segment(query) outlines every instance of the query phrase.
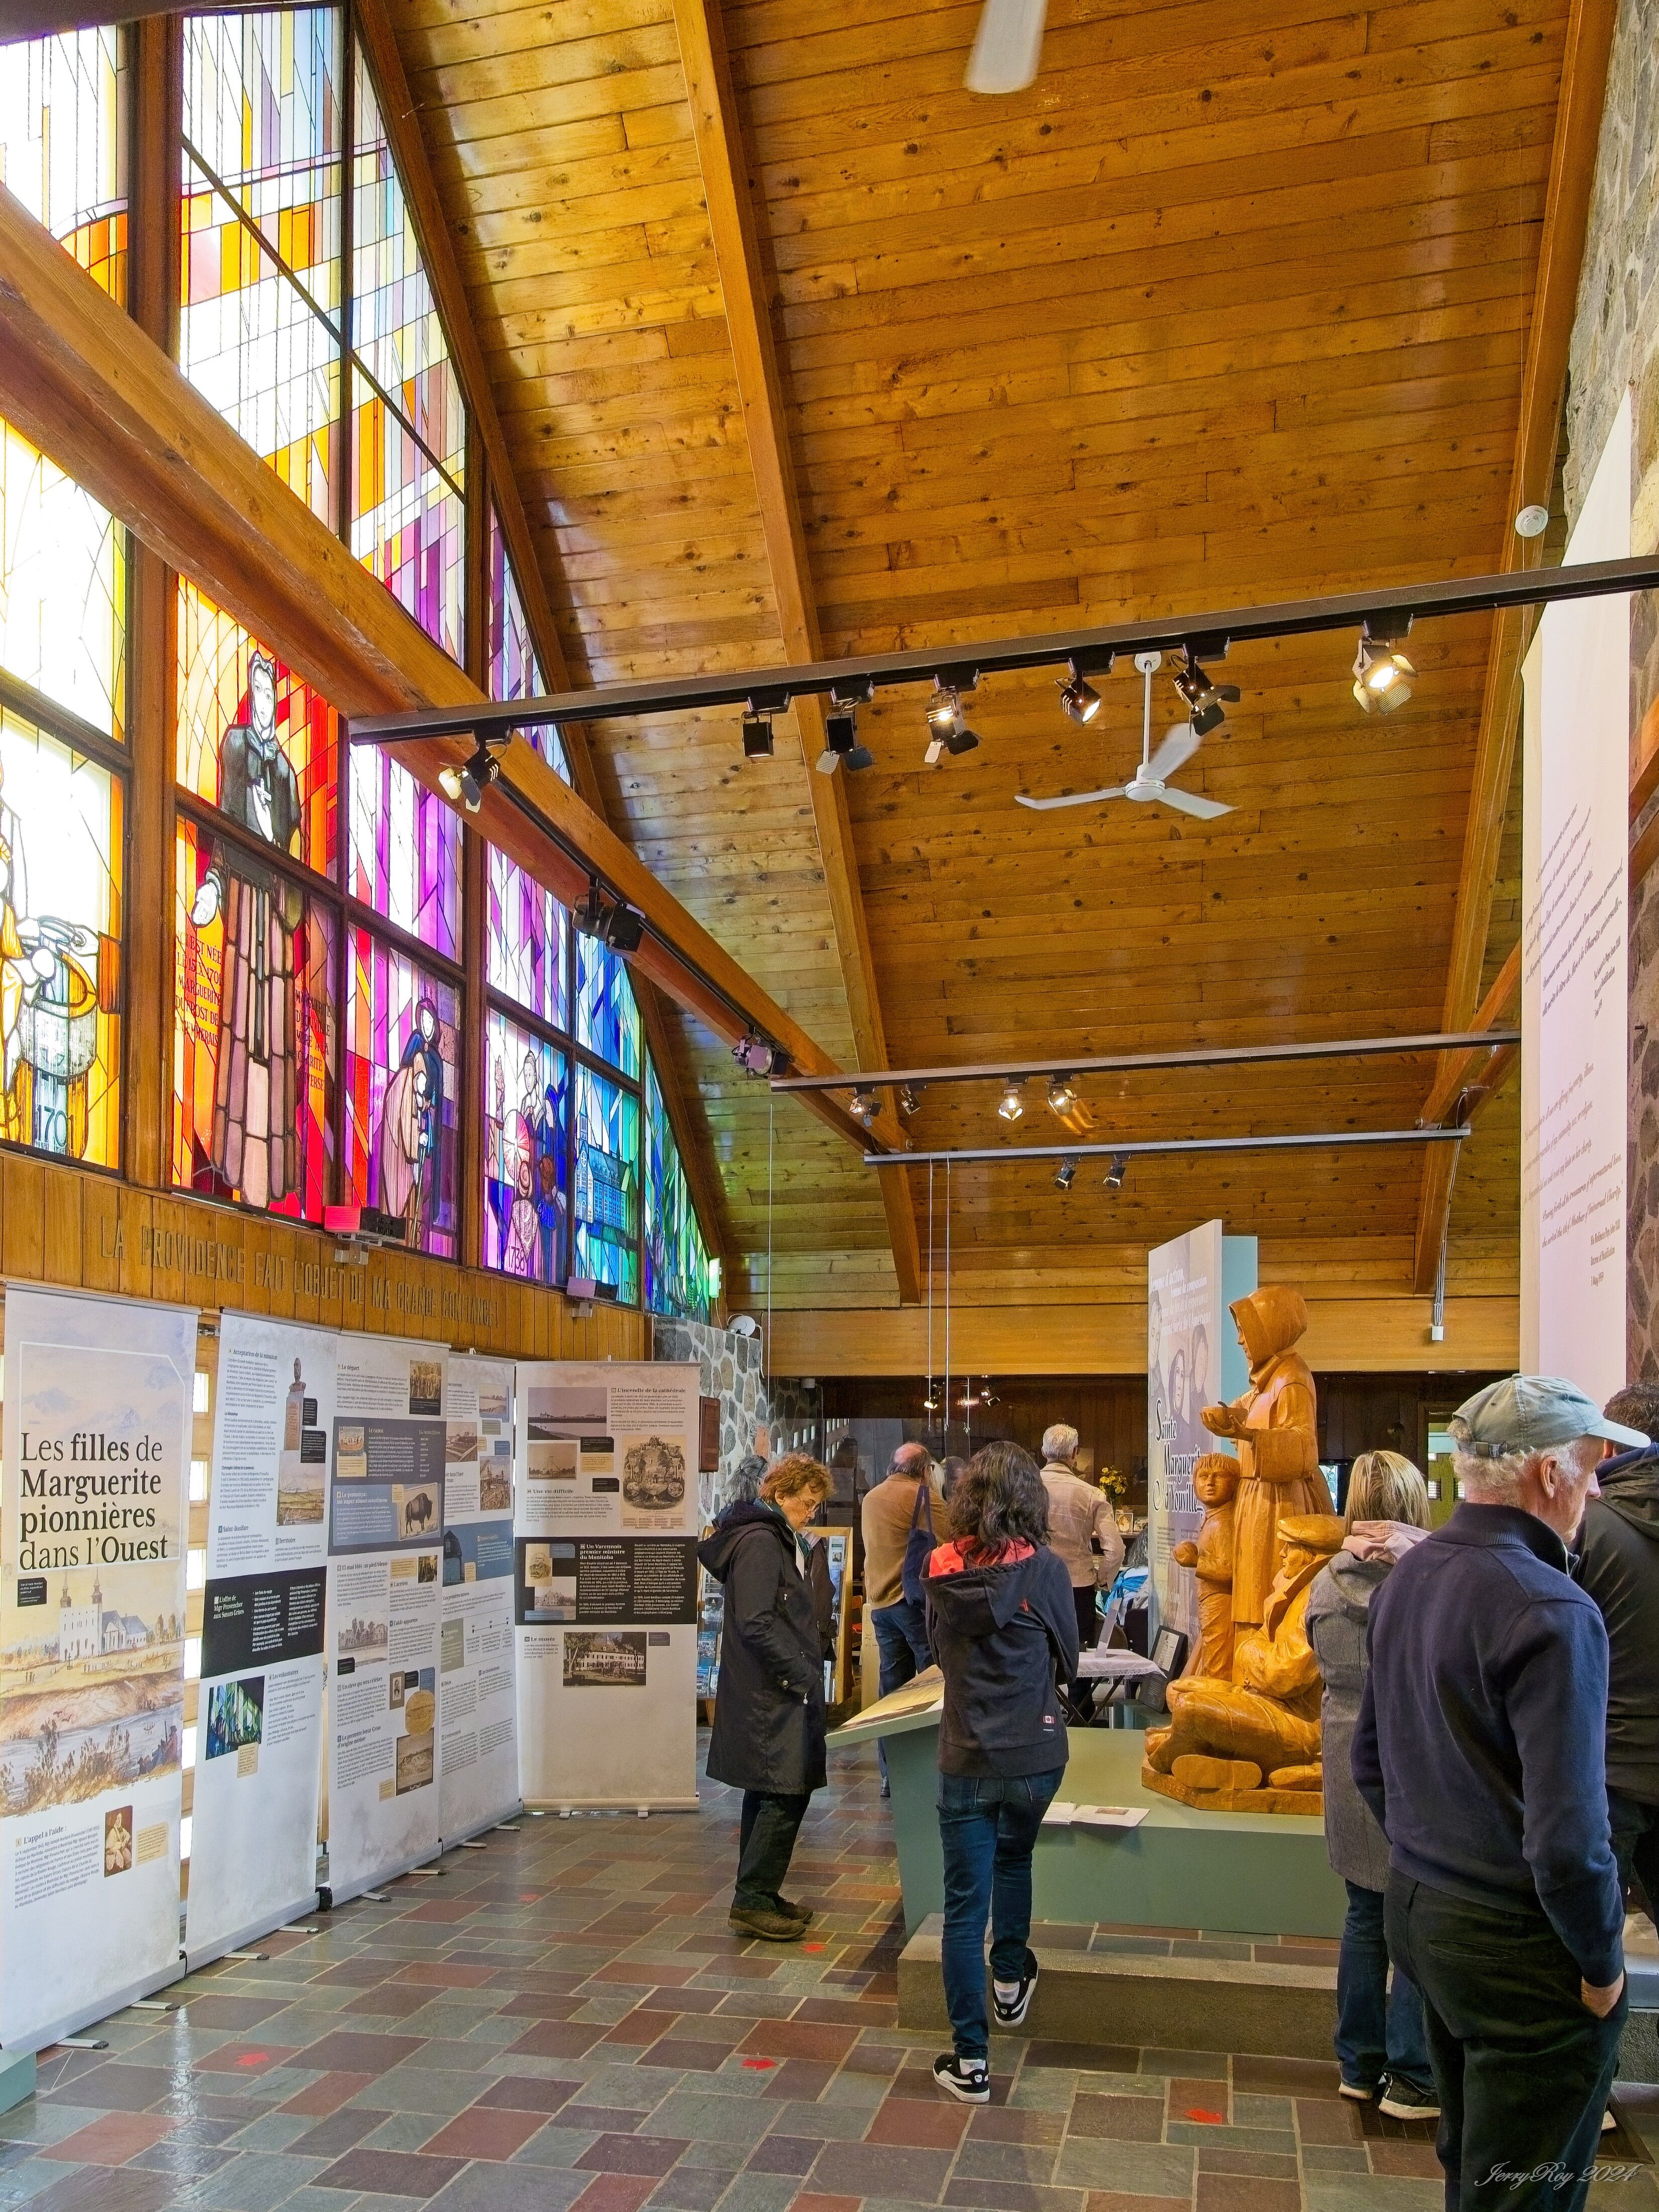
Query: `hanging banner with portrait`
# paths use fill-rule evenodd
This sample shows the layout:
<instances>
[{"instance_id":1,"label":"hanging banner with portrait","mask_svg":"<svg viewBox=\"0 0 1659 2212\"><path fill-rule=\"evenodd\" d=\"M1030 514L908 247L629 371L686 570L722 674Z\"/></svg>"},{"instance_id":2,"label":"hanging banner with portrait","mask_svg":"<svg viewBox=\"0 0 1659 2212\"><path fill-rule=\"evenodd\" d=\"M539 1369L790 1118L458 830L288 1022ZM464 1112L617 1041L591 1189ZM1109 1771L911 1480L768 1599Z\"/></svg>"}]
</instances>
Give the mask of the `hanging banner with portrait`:
<instances>
[{"instance_id":1,"label":"hanging banner with portrait","mask_svg":"<svg viewBox=\"0 0 1659 2212\"><path fill-rule=\"evenodd\" d=\"M530 1806L696 1809L699 1370L694 1363L520 1364L515 1401L518 1444L514 1585L521 1793Z\"/></svg>"},{"instance_id":2,"label":"hanging banner with portrait","mask_svg":"<svg viewBox=\"0 0 1659 2212\"><path fill-rule=\"evenodd\" d=\"M334 1419L337 1340L332 1334L228 1310L222 1318L215 1399L185 1942L191 1969L315 1907L324 1679L327 1483Z\"/></svg>"},{"instance_id":3,"label":"hanging banner with portrait","mask_svg":"<svg viewBox=\"0 0 1659 2212\"><path fill-rule=\"evenodd\" d=\"M1181 1631L1195 1650L1198 1632L1197 1587L1192 1567L1174 1557L1177 1547L1195 1541L1204 1513L1193 1489L1194 1463L1205 1453L1221 1451L1236 1456L1234 1445L1212 1438L1201 1424L1202 1407L1233 1399L1248 1385L1248 1364L1228 1310L1256 1287L1256 1239L1225 1236L1220 1220L1212 1220L1150 1251L1148 1262L1148 1561L1158 1626Z\"/></svg>"},{"instance_id":4,"label":"hanging banner with portrait","mask_svg":"<svg viewBox=\"0 0 1659 2212\"><path fill-rule=\"evenodd\" d=\"M33 2051L177 1977L183 1746L186 1518L197 1322L195 1310L54 1293L12 1284L7 1287L0 1490L0 2045Z\"/></svg>"},{"instance_id":5,"label":"hanging banner with portrait","mask_svg":"<svg viewBox=\"0 0 1659 2212\"><path fill-rule=\"evenodd\" d=\"M447 1364L445 1394L447 1452L440 1642L440 1834L446 1846L505 1818L520 1807L514 1620L514 1368L510 1364L453 1356Z\"/></svg>"},{"instance_id":6,"label":"hanging banner with portrait","mask_svg":"<svg viewBox=\"0 0 1659 2212\"><path fill-rule=\"evenodd\" d=\"M344 1334L338 1340L328 1525L328 1887L336 1905L436 1855L439 1846L439 1664L446 1440L443 1406L446 1349L437 1345Z\"/></svg>"}]
</instances>

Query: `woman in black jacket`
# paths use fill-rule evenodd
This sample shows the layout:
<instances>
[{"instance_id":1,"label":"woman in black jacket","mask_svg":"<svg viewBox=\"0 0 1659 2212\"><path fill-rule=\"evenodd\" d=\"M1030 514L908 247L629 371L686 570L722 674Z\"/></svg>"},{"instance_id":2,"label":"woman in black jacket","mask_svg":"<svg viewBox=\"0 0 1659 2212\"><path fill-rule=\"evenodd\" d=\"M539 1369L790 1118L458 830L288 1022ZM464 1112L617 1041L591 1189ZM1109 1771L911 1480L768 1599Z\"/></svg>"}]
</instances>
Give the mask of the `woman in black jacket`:
<instances>
[{"instance_id":1,"label":"woman in black jacket","mask_svg":"<svg viewBox=\"0 0 1659 2212\"><path fill-rule=\"evenodd\" d=\"M799 1941L813 1915L780 1894L811 1794L825 1782L823 1661L829 1653L827 1579L813 1576L808 1547L799 1534L830 1492L830 1473L804 1453L779 1460L762 1481L758 1500L737 1502L722 1511L698 1553L704 1568L725 1586L724 1615L714 1717L707 1764L708 1775L744 1790L739 1862L729 1924L749 1934L774 1941Z\"/></svg>"},{"instance_id":2,"label":"woman in black jacket","mask_svg":"<svg viewBox=\"0 0 1659 2212\"><path fill-rule=\"evenodd\" d=\"M935 2081L962 2101L990 2100L984 1944L988 1912L992 1921L991 1971L996 2022L1011 2028L1024 2021L1038 1972L1028 1943L1032 1899L1031 1854L1042 1817L1061 1781L1069 1751L1058 1683L1074 1675L1079 1652L1069 1571L1048 1545L1048 1496L1035 1461L1016 1444L994 1442L975 1455L951 1496L956 1539L933 1552L926 1591L929 1645L945 1678L939 1741L939 1813L945 1865L945 1921L941 1966L955 2050L934 2062Z\"/></svg>"}]
</instances>

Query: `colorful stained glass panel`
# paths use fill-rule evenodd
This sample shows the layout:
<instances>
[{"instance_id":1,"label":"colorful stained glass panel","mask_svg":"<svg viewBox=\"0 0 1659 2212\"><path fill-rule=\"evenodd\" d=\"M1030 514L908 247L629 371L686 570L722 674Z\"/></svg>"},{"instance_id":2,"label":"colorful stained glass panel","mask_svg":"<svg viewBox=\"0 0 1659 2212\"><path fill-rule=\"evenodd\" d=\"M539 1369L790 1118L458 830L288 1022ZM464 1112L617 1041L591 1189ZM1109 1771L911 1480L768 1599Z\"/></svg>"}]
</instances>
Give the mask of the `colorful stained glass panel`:
<instances>
[{"instance_id":1,"label":"colorful stained glass panel","mask_svg":"<svg viewBox=\"0 0 1659 2212\"><path fill-rule=\"evenodd\" d=\"M184 18L184 135L179 364L196 386L321 520L332 524L340 375L338 328L341 228L341 173L338 10L317 8Z\"/></svg>"},{"instance_id":2,"label":"colorful stained glass panel","mask_svg":"<svg viewBox=\"0 0 1659 2212\"><path fill-rule=\"evenodd\" d=\"M492 697L502 701L541 696L545 687L520 591L496 510L490 507L488 553L489 680ZM556 725L547 724L521 732L566 783L573 782L568 757Z\"/></svg>"},{"instance_id":3,"label":"colorful stained glass panel","mask_svg":"<svg viewBox=\"0 0 1659 2212\"><path fill-rule=\"evenodd\" d=\"M125 304L126 295L129 71L127 33L121 27L82 29L0 46L0 180L113 298Z\"/></svg>"},{"instance_id":4,"label":"colorful stained glass panel","mask_svg":"<svg viewBox=\"0 0 1659 2212\"><path fill-rule=\"evenodd\" d=\"M347 1151L345 1182L351 1199L404 1218L409 1249L453 1258L458 1244L457 1181L459 1139L460 998L453 986L422 970L395 947L359 927L350 932L345 1061Z\"/></svg>"},{"instance_id":5,"label":"colorful stained glass panel","mask_svg":"<svg viewBox=\"0 0 1659 2212\"><path fill-rule=\"evenodd\" d=\"M371 76L360 52L356 66L353 193L353 494L352 550L436 641L459 661L463 658L465 411L458 380L382 121Z\"/></svg>"},{"instance_id":6,"label":"colorful stained glass panel","mask_svg":"<svg viewBox=\"0 0 1659 2212\"><path fill-rule=\"evenodd\" d=\"M483 1258L484 1265L544 1285L565 1279L568 1195L568 1060L556 1048L492 1009L487 1019L484 1152Z\"/></svg>"},{"instance_id":7,"label":"colorful stained glass panel","mask_svg":"<svg viewBox=\"0 0 1659 2212\"><path fill-rule=\"evenodd\" d=\"M174 1066L172 1172L175 1184L293 1217L318 1221L330 1198L336 1048L332 909L311 899L274 869L262 868L239 847L180 818L176 844Z\"/></svg>"},{"instance_id":8,"label":"colorful stained glass panel","mask_svg":"<svg viewBox=\"0 0 1659 2212\"><path fill-rule=\"evenodd\" d=\"M708 1320L710 1312L711 1283L709 1259L653 1067L647 1054L645 1088L646 1125L645 1213L645 1303L649 1310L684 1319Z\"/></svg>"},{"instance_id":9,"label":"colorful stained glass panel","mask_svg":"<svg viewBox=\"0 0 1659 2212\"><path fill-rule=\"evenodd\" d=\"M486 937L487 975L490 986L553 1026L568 1029L568 914L556 900L496 848L488 849L489 908Z\"/></svg>"},{"instance_id":10,"label":"colorful stained glass panel","mask_svg":"<svg viewBox=\"0 0 1659 2212\"><path fill-rule=\"evenodd\" d=\"M289 858L325 873L332 872L336 851L337 719L333 708L186 580L180 580L178 623L177 775L184 787L223 811L251 835Z\"/></svg>"},{"instance_id":11,"label":"colorful stained glass panel","mask_svg":"<svg viewBox=\"0 0 1659 2212\"><path fill-rule=\"evenodd\" d=\"M422 787L404 769L381 749L362 746L351 750L349 760L349 887L355 897L449 959L460 958L460 863L462 830L461 819L441 799Z\"/></svg>"},{"instance_id":12,"label":"colorful stained glass panel","mask_svg":"<svg viewBox=\"0 0 1659 2212\"><path fill-rule=\"evenodd\" d=\"M577 934L577 1039L581 1045L629 1077L637 1078L640 1068L640 1023L624 960L596 939Z\"/></svg>"},{"instance_id":13,"label":"colorful stained glass panel","mask_svg":"<svg viewBox=\"0 0 1659 2212\"><path fill-rule=\"evenodd\" d=\"M114 740L125 738L128 540L125 527L9 425L0 421L0 668Z\"/></svg>"},{"instance_id":14,"label":"colorful stained glass panel","mask_svg":"<svg viewBox=\"0 0 1659 2212\"><path fill-rule=\"evenodd\" d=\"M574 1248L573 1273L615 1285L620 1303L639 1303L639 1109L636 1097L579 1064L576 1070L574 1188Z\"/></svg>"},{"instance_id":15,"label":"colorful stained glass panel","mask_svg":"<svg viewBox=\"0 0 1659 2212\"><path fill-rule=\"evenodd\" d=\"M100 1166L119 1166L121 1048L124 792L120 778L0 707L0 1139Z\"/></svg>"}]
</instances>

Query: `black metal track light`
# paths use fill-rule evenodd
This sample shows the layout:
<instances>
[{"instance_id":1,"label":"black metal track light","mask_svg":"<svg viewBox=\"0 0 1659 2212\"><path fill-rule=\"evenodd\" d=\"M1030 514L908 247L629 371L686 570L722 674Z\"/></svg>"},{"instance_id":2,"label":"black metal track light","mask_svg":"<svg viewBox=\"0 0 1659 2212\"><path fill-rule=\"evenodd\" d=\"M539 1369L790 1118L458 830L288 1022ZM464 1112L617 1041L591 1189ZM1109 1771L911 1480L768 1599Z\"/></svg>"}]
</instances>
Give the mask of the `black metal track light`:
<instances>
[{"instance_id":1,"label":"black metal track light","mask_svg":"<svg viewBox=\"0 0 1659 2212\"><path fill-rule=\"evenodd\" d=\"M1352 696L1364 713L1390 713L1412 697L1417 672L1409 659L1389 638L1361 635L1353 667Z\"/></svg>"},{"instance_id":2,"label":"black metal track light","mask_svg":"<svg viewBox=\"0 0 1659 2212\"><path fill-rule=\"evenodd\" d=\"M1069 1075L1056 1073L1050 1079L1047 1095L1047 1105L1057 1115L1064 1115L1076 1103L1078 1095Z\"/></svg>"},{"instance_id":3,"label":"black metal track light","mask_svg":"<svg viewBox=\"0 0 1659 2212\"><path fill-rule=\"evenodd\" d=\"M898 1089L897 1102L901 1114L908 1118L913 1116L920 1109L921 1087L905 1083Z\"/></svg>"},{"instance_id":4,"label":"black metal track light","mask_svg":"<svg viewBox=\"0 0 1659 2212\"><path fill-rule=\"evenodd\" d=\"M447 766L439 772L440 787L453 803L459 803L470 815L479 812L485 791L501 775L501 765L487 742L482 740L465 764Z\"/></svg>"},{"instance_id":5,"label":"black metal track light","mask_svg":"<svg viewBox=\"0 0 1659 2212\"><path fill-rule=\"evenodd\" d=\"M579 933L601 943L621 954L631 954L637 950L643 938L644 917L621 898L611 902L605 898L597 878L590 878L589 889L584 902L572 911L572 920Z\"/></svg>"},{"instance_id":6,"label":"black metal track light","mask_svg":"<svg viewBox=\"0 0 1659 2212\"><path fill-rule=\"evenodd\" d=\"M741 725L743 749L745 760L773 757L775 749L772 720L769 712L757 709L751 705L744 714Z\"/></svg>"},{"instance_id":7,"label":"black metal track light","mask_svg":"<svg viewBox=\"0 0 1659 2212\"><path fill-rule=\"evenodd\" d=\"M873 755L859 742L856 703L832 692L830 710L825 714L825 748L815 765L820 773L833 774L839 764L854 773L874 765Z\"/></svg>"},{"instance_id":8,"label":"black metal track light","mask_svg":"<svg viewBox=\"0 0 1659 2212\"><path fill-rule=\"evenodd\" d=\"M931 738L924 755L926 765L938 766L947 750L953 757L976 748L980 741L976 733L967 725L962 705L962 696L975 689L979 677L976 668L940 670L935 676L933 690L926 712Z\"/></svg>"},{"instance_id":9,"label":"black metal track light","mask_svg":"<svg viewBox=\"0 0 1659 2212\"><path fill-rule=\"evenodd\" d=\"M788 1054L784 1049L751 1030L732 1048L732 1058L741 1071L752 1077L769 1078L786 1073L788 1066Z\"/></svg>"},{"instance_id":10,"label":"black metal track light","mask_svg":"<svg viewBox=\"0 0 1659 2212\"><path fill-rule=\"evenodd\" d=\"M1200 664L1201 657L1224 657L1229 641L1224 636L1207 636L1188 640L1183 647L1184 664L1172 678L1176 690L1188 709L1190 724L1194 734L1201 738L1224 720L1224 704L1237 703L1243 696L1237 685L1212 683Z\"/></svg>"},{"instance_id":11,"label":"black metal track light","mask_svg":"<svg viewBox=\"0 0 1659 2212\"><path fill-rule=\"evenodd\" d=\"M879 1101L875 1090L860 1086L854 1091L850 1109L851 1115L866 1130L872 1127L879 1116L880 1109Z\"/></svg>"},{"instance_id":12,"label":"black metal track light","mask_svg":"<svg viewBox=\"0 0 1659 2212\"><path fill-rule=\"evenodd\" d=\"M1060 681L1061 707L1069 719L1080 726L1086 726L1098 712L1102 699L1089 679L1092 676L1110 674L1115 655L1109 652L1073 654L1068 662L1068 678Z\"/></svg>"},{"instance_id":13,"label":"black metal track light","mask_svg":"<svg viewBox=\"0 0 1659 2212\"><path fill-rule=\"evenodd\" d=\"M1063 1192L1069 1191L1075 1179L1078 1170L1078 1163L1075 1158L1068 1156L1062 1162L1055 1175L1054 1187Z\"/></svg>"},{"instance_id":14,"label":"black metal track light","mask_svg":"<svg viewBox=\"0 0 1659 2212\"><path fill-rule=\"evenodd\" d=\"M1121 1152L1112 1155L1104 1179L1104 1187L1109 1190L1115 1192L1121 1190L1129 1165L1129 1154Z\"/></svg>"}]
</instances>

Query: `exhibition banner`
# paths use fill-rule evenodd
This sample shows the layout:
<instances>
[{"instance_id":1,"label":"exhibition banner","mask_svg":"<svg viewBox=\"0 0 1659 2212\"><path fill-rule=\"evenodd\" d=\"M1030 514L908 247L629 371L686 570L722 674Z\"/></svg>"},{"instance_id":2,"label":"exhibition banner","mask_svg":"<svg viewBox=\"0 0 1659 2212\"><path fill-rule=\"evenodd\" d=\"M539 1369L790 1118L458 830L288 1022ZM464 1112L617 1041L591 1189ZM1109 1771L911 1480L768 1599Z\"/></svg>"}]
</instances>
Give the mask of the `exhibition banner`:
<instances>
[{"instance_id":1,"label":"exhibition banner","mask_svg":"<svg viewBox=\"0 0 1659 2212\"><path fill-rule=\"evenodd\" d=\"M623 1806L642 1810L696 1808L698 1369L695 1364L521 1364L516 1371L517 1492L514 1578L520 1780L525 1802L544 1807Z\"/></svg>"},{"instance_id":2,"label":"exhibition banner","mask_svg":"<svg viewBox=\"0 0 1659 2212\"><path fill-rule=\"evenodd\" d=\"M197 1322L196 1310L7 1286L3 1423L0 1428L0 2043L9 2051L33 2051L178 1977L186 1518Z\"/></svg>"},{"instance_id":3,"label":"exhibition banner","mask_svg":"<svg viewBox=\"0 0 1659 2212\"><path fill-rule=\"evenodd\" d=\"M1568 1376L1601 1403L1626 1381L1626 1281L1627 1096L1631 1079L1627 994L1630 599L1615 595L1547 607L1523 670L1521 1368ZM1632 405L1626 392L1599 460L1565 556L1569 565L1628 556L1631 551Z\"/></svg>"},{"instance_id":4,"label":"exhibition banner","mask_svg":"<svg viewBox=\"0 0 1659 2212\"><path fill-rule=\"evenodd\" d=\"M499 1821L520 1807L514 1651L513 1366L472 1357L451 1357L447 1366L445 1392L447 1452L439 1671L441 1838L446 1845Z\"/></svg>"},{"instance_id":5,"label":"exhibition banner","mask_svg":"<svg viewBox=\"0 0 1659 2212\"><path fill-rule=\"evenodd\" d=\"M432 1857L439 1849L437 1704L446 1445L443 1401L446 1353L442 1346L344 1335L338 1341L329 1503L328 1616L332 1669L328 1714L329 1887L335 1905Z\"/></svg>"},{"instance_id":6,"label":"exhibition banner","mask_svg":"<svg viewBox=\"0 0 1659 2212\"><path fill-rule=\"evenodd\" d=\"M299 1325L228 1311L221 1318L197 1724L185 1946L191 1969L314 1908L324 1692L327 1485L335 1413L337 1337Z\"/></svg>"},{"instance_id":7,"label":"exhibition banner","mask_svg":"<svg viewBox=\"0 0 1659 2212\"><path fill-rule=\"evenodd\" d=\"M1227 1309L1256 1287L1256 1239L1224 1237L1221 1221L1212 1220L1152 1250L1149 1255L1148 1352L1148 1563L1157 1611L1155 1626L1178 1629L1196 1646L1198 1625L1196 1577L1172 1557L1176 1546L1196 1536L1204 1514L1192 1488L1194 1462L1204 1453L1219 1449L1236 1456L1233 1444L1212 1438L1201 1424L1202 1407L1238 1396L1248 1384L1248 1364Z\"/></svg>"}]
</instances>

